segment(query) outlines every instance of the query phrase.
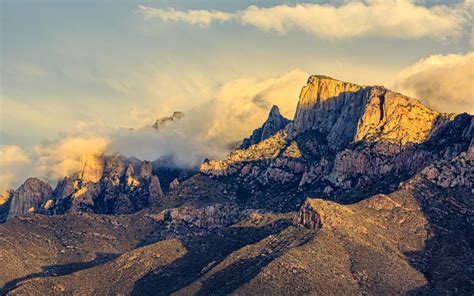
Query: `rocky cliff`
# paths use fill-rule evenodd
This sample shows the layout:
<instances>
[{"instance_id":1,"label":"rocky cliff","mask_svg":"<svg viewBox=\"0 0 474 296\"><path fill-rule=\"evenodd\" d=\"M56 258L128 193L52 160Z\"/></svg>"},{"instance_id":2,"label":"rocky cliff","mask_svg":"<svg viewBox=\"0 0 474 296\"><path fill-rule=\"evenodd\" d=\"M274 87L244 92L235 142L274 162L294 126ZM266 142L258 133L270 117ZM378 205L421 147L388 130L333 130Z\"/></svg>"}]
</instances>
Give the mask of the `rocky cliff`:
<instances>
[{"instance_id":1,"label":"rocky cliff","mask_svg":"<svg viewBox=\"0 0 474 296\"><path fill-rule=\"evenodd\" d=\"M36 178L28 178L13 194L13 195L7 218L8 219L18 216L36 212L41 210L42 205L49 199L52 198L52 190L50 185Z\"/></svg>"},{"instance_id":2,"label":"rocky cliff","mask_svg":"<svg viewBox=\"0 0 474 296\"><path fill-rule=\"evenodd\" d=\"M426 107L418 101L378 86L360 86L323 76L310 76L307 84L301 92L294 120L272 136L244 149L238 149L230 153L226 160L215 160L202 163L201 172L213 176L226 176L240 179L246 183L266 186L274 184L305 188L329 198L332 193L343 193L336 196L361 195L361 192L376 191L375 186L385 187L387 191L393 190L398 183L412 176L434 161L442 159L449 159L468 149L473 137L474 116L466 114L441 114Z\"/></svg>"},{"instance_id":3,"label":"rocky cliff","mask_svg":"<svg viewBox=\"0 0 474 296\"><path fill-rule=\"evenodd\" d=\"M334 149L339 149L351 142L364 141L384 141L398 144L419 143L427 139L434 126L435 120L442 115L426 107L418 101L378 86L360 86L350 83L341 81L325 76L313 75L308 79L308 83L301 91L294 122L289 129L293 138L309 130L316 130L324 134L327 140Z\"/></svg>"}]
</instances>

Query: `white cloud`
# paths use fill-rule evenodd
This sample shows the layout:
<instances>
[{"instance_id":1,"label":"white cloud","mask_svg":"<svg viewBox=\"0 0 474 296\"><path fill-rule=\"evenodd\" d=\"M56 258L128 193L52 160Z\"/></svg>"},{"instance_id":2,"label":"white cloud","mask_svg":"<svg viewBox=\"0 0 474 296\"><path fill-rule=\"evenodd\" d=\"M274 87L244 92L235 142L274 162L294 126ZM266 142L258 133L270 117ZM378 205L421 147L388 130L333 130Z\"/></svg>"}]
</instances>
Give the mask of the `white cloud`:
<instances>
[{"instance_id":1,"label":"white cloud","mask_svg":"<svg viewBox=\"0 0 474 296\"><path fill-rule=\"evenodd\" d=\"M0 161L1 167L4 167L12 163L19 163L17 162L25 163L29 163L30 161L27 155L22 149L21 147L14 145L1 145L0 148Z\"/></svg>"},{"instance_id":2,"label":"white cloud","mask_svg":"<svg viewBox=\"0 0 474 296\"><path fill-rule=\"evenodd\" d=\"M396 90L407 95L417 98L436 110L443 112L453 112L457 113L466 112L474 114L474 52L470 52L465 54L433 55L421 60L413 65L409 66L400 73L395 84Z\"/></svg>"},{"instance_id":3,"label":"white cloud","mask_svg":"<svg viewBox=\"0 0 474 296\"><path fill-rule=\"evenodd\" d=\"M232 18L231 14L215 10L192 10L182 11L176 10L172 8L162 9L154 8L140 5L137 10L147 18L158 18L166 22L182 22L187 23L193 25L197 25L207 27L214 21L223 22L228 21Z\"/></svg>"},{"instance_id":4,"label":"white cloud","mask_svg":"<svg viewBox=\"0 0 474 296\"><path fill-rule=\"evenodd\" d=\"M111 136L111 143L108 148L108 152L119 152L128 156L135 156L142 159L153 160L163 155L172 154L180 165L189 166L198 164L205 158L222 158L229 152L229 146L250 135L252 131L264 122L272 105L278 105L283 115L292 118L296 108L299 92L306 82L308 74L296 69L278 77L265 79L239 79L225 83L213 91L210 99L193 102L191 107L185 111L185 116L159 132L147 128L139 131L121 130ZM183 110L179 108L182 102L178 101L173 106L171 101L163 101L165 110ZM160 103L158 109L162 108ZM148 123L152 123L151 119Z\"/></svg>"},{"instance_id":5,"label":"white cloud","mask_svg":"<svg viewBox=\"0 0 474 296\"><path fill-rule=\"evenodd\" d=\"M0 194L13 187L19 185L17 182L21 179L22 175L29 169L31 161L29 157L25 151L21 147L14 145L0 145Z\"/></svg>"},{"instance_id":6,"label":"white cloud","mask_svg":"<svg viewBox=\"0 0 474 296\"><path fill-rule=\"evenodd\" d=\"M280 5L266 8L255 6L251 6L244 10L233 13L226 13L217 11L197 10L180 11L170 8L164 10L139 5L139 10L148 18L157 17L164 21L178 21L205 26L209 26L213 20L223 22L234 20L244 25L250 25L266 31L274 31L283 34L293 30L298 30L310 33L320 38L338 39L373 36L405 39L428 38L442 41L461 37L465 24L469 25L469 19L466 15L472 9L471 0L457 6L451 7L440 5L429 7L419 5L409 0L369 0L365 1L350 1L338 6L317 4Z\"/></svg>"}]
</instances>

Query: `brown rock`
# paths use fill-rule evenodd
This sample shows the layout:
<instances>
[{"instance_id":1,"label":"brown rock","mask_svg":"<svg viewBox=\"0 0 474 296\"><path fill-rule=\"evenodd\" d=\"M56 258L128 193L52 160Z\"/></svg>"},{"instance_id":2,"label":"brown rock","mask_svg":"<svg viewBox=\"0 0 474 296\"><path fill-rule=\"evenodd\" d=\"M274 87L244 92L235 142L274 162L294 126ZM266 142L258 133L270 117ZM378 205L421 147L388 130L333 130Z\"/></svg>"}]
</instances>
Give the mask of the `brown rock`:
<instances>
[{"instance_id":1,"label":"brown rock","mask_svg":"<svg viewBox=\"0 0 474 296\"><path fill-rule=\"evenodd\" d=\"M293 224L300 227L305 227L311 229L317 229L322 228L323 224L322 218L320 214L316 211L316 207L314 205L314 199L307 199L301 207L297 214L295 216L293 220Z\"/></svg>"},{"instance_id":2,"label":"brown rock","mask_svg":"<svg viewBox=\"0 0 474 296\"><path fill-rule=\"evenodd\" d=\"M40 207L42 203L48 200L52 195L52 190L50 185L37 178L28 178L14 193L12 199L7 219L37 211Z\"/></svg>"}]
</instances>

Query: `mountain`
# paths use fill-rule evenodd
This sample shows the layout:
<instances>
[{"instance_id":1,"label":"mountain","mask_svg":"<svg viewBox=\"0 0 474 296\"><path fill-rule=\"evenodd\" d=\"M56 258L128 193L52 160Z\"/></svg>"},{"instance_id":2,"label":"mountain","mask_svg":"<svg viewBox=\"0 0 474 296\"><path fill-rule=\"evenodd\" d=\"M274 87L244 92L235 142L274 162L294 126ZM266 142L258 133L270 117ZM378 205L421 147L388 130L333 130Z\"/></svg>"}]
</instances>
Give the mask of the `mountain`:
<instances>
[{"instance_id":1,"label":"mountain","mask_svg":"<svg viewBox=\"0 0 474 296\"><path fill-rule=\"evenodd\" d=\"M302 89L294 119L288 120L281 116L277 107L271 108L268 119L223 160L205 160L197 172L175 168L168 157L152 162L114 155L87 159L82 170L60 181L54 190L40 180L32 178L11 194L9 218L0 228L0 256L5 264L0 273L0 294L24 295L103 294L147 295L291 295L314 294L323 295L346 294L383 295L390 294L430 295L447 294L470 295L474 293L472 277L474 270L473 236L474 232L474 116L467 114L442 114L428 108L418 101L379 86L361 86L314 74Z\"/></svg>"},{"instance_id":2,"label":"mountain","mask_svg":"<svg viewBox=\"0 0 474 296\"><path fill-rule=\"evenodd\" d=\"M234 179L254 191L261 187L273 187L269 184L278 184L279 188L288 188L292 195L316 194L345 203L356 201L381 191L386 192L393 191L400 182L409 178L434 161L444 159L449 159L468 149L473 137L474 130L473 116L466 114L441 114L426 107L418 101L380 87L362 86L344 82L324 76L311 76L301 92L295 116L291 123L274 135L247 148L231 152L226 160L215 160L206 162L201 165L201 172L214 177L225 176ZM291 201L291 196L286 194L285 200L278 206L280 210L295 210L302 200ZM268 198L257 197L249 199L259 206L259 201ZM296 206L287 208L289 203Z\"/></svg>"}]
</instances>

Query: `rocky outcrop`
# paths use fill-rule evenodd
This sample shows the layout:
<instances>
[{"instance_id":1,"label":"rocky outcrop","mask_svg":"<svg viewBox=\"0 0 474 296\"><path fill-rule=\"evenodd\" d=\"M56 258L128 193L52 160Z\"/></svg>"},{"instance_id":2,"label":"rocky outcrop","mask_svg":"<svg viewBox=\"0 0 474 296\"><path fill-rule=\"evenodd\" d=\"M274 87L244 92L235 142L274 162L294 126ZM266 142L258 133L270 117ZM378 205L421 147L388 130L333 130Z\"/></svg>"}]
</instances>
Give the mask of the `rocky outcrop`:
<instances>
[{"instance_id":1,"label":"rocky outcrop","mask_svg":"<svg viewBox=\"0 0 474 296\"><path fill-rule=\"evenodd\" d=\"M169 188L171 190L177 190L179 186L180 183L178 179L176 177L171 183L170 181Z\"/></svg>"},{"instance_id":2,"label":"rocky outcrop","mask_svg":"<svg viewBox=\"0 0 474 296\"><path fill-rule=\"evenodd\" d=\"M301 227L305 227L309 229L320 229L323 225L322 218L320 214L316 211L316 207L314 206L315 200L313 199L307 199L301 207L297 214L295 216L293 220L293 225Z\"/></svg>"},{"instance_id":3,"label":"rocky outcrop","mask_svg":"<svg viewBox=\"0 0 474 296\"><path fill-rule=\"evenodd\" d=\"M364 141L382 141L400 144L413 143L420 143L426 140L433 128L434 123L440 114L426 107L418 101L378 86L360 86L324 76L314 75L309 78L306 86L302 88L294 121L288 128L291 137L295 137L309 130L316 130L326 135L327 140L333 148L339 149L351 142Z\"/></svg>"},{"instance_id":4,"label":"rocky outcrop","mask_svg":"<svg viewBox=\"0 0 474 296\"><path fill-rule=\"evenodd\" d=\"M123 157L119 155L112 155L99 158L91 158L84 161L84 165L79 172L75 172L59 181L53 192L49 185L37 179L32 178L27 180L15 193L8 218L23 214L29 211L33 211L44 214L62 214L70 212L90 212L104 214L129 214L146 207L159 206L164 193L161 187L160 180L153 172L152 164L148 161L141 161L136 159Z\"/></svg>"},{"instance_id":5,"label":"rocky outcrop","mask_svg":"<svg viewBox=\"0 0 474 296\"><path fill-rule=\"evenodd\" d=\"M450 161L440 161L428 166L421 171L420 175L441 188L465 188L470 190L472 195L474 192L474 150L472 145L468 151L462 153Z\"/></svg>"},{"instance_id":6,"label":"rocky outcrop","mask_svg":"<svg viewBox=\"0 0 474 296\"><path fill-rule=\"evenodd\" d=\"M158 177L153 175L150 182L148 190L149 194L149 197L148 202L150 206L156 206L160 204L160 200L163 196L164 194L159 180Z\"/></svg>"},{"instance_id":7,"label":"rocky outcrop","mask_svg":"<svg viewBox=\"0 0 474 296\"><path fill-rule=\"evenodd\" d=\"M85 182L98 182L101 178L104 171L104 161L103 157L95 155L88 155L81 158L82 169L77 173L77 178Z\"/></svg>"},{"instance_id":8,"label":"rocky outcrop","mask_svg":"<svg viewBox=\"0 0 474 296\"><path fill-rule=\"evenodd\" d=\"M242 168L242 163L251 161L268 160L278 157L283 148L285 148L288 144L286 139L286 135L284 131L280 131L275 135L256 144L251 146L247 149L238 149L230 153L228 157L225 161L217 160L206 160L200 167L200 171L207 174L216 175L227 175L232 174L238 171Z\"/></svg>"},{"instance_id":9,"label":"rocky outcrop","mask_svg":"<svg viewBox=\"0 0 474 296\"><path fill-rule=\"evenodd\" d=\"M271 109L269 115L267 119L260 128L256 129L249 138L244 139L240 147L242 149L248 148L252 145L262 142L264 140L269 138L274 135L285 127L290 121L282 116L280 113L278 106L274 105Z\"/></svg>"},{"instance_id":10,"label":"rocky outcrop","mask_svg":"<svg viewBox=\"0 0 474 296\"><path fill-rule=\"evenodd\" d=\"M129 159L116 155L111 156L106 156L103 158L104 168L101 178L96 182L91 182L80 178L73 180L65 180L62 184L58 184L58 188L64 188L67 190L58 190L55 204L58 212L70 211L75 212L89 212L113 214L124 214L131 213L146 207L158 205L163 194L160 182L157 176L153 174L152 164L147 161L142 161L135 159Z\"/></svg>"},{"instance_id":11,"label":"rocky outcrop","mask_svg":"<svg viewBox=\"0 0 474 296\"><path fill-rule=\"evenodd\" d=\"M225 204L215 204L213 205L201 208L193 207L185 207L168 209L163 211L156 215L150 215L148 216L156 221L161 221L166 223L170 226L171 224L182 223L192 224L197 227L205 229L223 228L239 221L246 215L238 210L237 206Z\"/></svg>"},{"instance_id":12,"label":"rocky outcrop","mask_svg":"<svg viewBox=\"0 0 474 296\"><path fill-rule=\"evenodd\" d=\"M41 209L41 205L48 200L52 198L52 190L50 185L37 178L29 178L14 192L8 214L8 219L18 216L23 215L30 213L36 212Z\"/></svg>"}]
</instances>

